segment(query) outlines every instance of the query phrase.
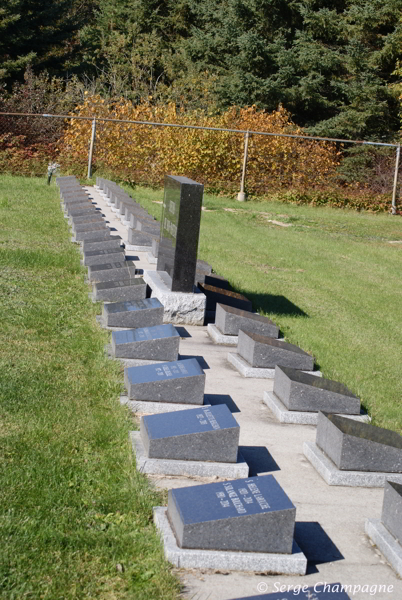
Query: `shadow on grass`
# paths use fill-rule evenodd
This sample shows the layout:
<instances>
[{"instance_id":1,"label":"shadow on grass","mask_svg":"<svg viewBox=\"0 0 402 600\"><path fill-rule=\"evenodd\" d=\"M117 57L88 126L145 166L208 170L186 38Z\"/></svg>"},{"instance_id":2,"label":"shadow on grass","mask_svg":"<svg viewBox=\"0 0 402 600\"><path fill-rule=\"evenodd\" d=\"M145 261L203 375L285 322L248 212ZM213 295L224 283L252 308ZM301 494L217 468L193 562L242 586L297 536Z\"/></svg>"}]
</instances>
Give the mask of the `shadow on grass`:
<instances>
[{"instance_id":1,"label":"shadow on grass","mask_svg":"<svg viewBox=\"0 0 402 600\"><path fill-rule=\"evenodd\" d=\"M281 315L304 317L310 316L284 296L280 295L264 294L250 293L244 292L247 298L252 301L254 310Z\"/></svg>"}]
</instances>

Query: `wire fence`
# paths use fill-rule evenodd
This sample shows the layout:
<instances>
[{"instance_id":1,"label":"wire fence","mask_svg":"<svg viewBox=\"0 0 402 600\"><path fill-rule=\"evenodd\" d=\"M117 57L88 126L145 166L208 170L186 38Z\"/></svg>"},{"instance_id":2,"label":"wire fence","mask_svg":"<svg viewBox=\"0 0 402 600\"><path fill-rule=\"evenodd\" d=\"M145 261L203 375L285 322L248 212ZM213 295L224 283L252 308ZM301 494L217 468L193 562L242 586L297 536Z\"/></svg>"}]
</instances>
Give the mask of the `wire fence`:
<instances>
[{"instance_id":1,"label":"wire fence","mask_svg":"<svg viewBox=\"0 0 402 600\"><path fill-rule=\"evenodd\" d=\"M94 172L108 173L135 183L157 183L163 179L164 172L181 171L176 173L189 176L200 181L211 189L236 192L238 200L245 200L248 188L252 193L263 195L277 187L288 190L336 186L347 194L366 193L387 197L384 201L392 214L397 214L400 162L400 144L301 135L297 133L259 131L150 121L139 121L101 117L22 113L0 113L0 171L21 174L44 174L50 161L60 162L62 170L91 178ZM328 162L330 153L341 156L336 169Z\"/></svg>"}]
</instances>

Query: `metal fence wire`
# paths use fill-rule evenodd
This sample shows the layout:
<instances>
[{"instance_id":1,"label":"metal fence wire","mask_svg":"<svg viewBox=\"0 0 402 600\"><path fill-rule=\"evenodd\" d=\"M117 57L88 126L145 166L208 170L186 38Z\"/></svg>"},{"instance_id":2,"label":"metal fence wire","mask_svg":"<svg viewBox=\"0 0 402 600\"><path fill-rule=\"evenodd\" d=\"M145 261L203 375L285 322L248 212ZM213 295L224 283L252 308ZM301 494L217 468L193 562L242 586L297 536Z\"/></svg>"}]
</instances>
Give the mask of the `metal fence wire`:
<instances>
[{"instance_id":1,"label":"metal fence wire","mask_svg":"<svg viewBox=\"0 0 402 600\"><path fill-rule=\"evenodd\" d=\"M95 171L107 173L139 183L154 183L166 172L180 168L183 174L196 179L213 189L223 189L236 194L239 201L245 200L248 186L254 193L264 195L276 185L289 189L299 182L313 186L317 184L317 172L311 168L316 156L321 157L332 143L343 154L336 175L338 182L354 181L354 186L365 186L374 194L387 194L392 197L391 212L397 215L398 181L400 166L400 145L396 144L301 135L297 133L281 133L212 127L193 125L79 116L2 112L0 116L0 171L24 175L44 175L49 162L60 161L62 170L91 178ZM172 164L171 157L176 154L184 136L192 154L183 153L183 160ZM125 148L124 155L130 158L124 160L112 149L120 146ZM203 142L209 144L210 152L203 155L198 151ZM281 161L274 142L281 140ZM319 158L315 169L322 169ZM218 147L224 148L224 152L219 152ZM360 181L356 182L356 171Z\"/></svg>"}]
</instances>

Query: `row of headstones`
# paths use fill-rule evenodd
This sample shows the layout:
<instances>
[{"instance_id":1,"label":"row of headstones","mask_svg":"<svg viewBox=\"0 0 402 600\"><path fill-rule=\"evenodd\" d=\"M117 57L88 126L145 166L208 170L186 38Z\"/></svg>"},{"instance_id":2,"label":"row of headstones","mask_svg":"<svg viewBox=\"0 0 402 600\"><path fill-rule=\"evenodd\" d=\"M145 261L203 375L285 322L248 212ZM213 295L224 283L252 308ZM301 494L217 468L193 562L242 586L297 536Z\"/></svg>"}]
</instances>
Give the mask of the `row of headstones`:
<instances>
[{"instance_id":1,"label":"row of headstones","mask_svg":"<svg viewBox=\"0 0 402 600\"><path fill-rule=\"evenodd\" d=\"M135 277L138 284L134 286L143 299L139 303L115 302L111 305L105 304L103 313L105 324L111 327L136 327L129 331L117 331L112 333L112 346L116 356L154 360L175 361L160 365L151 365L124 370L129 397L156 402L181 402L176 389L182 390L181 401L202 405L203 401L203 388L205 377L196 360L177 361L179 337L173 326L162 326L163 307L157 300L145 298L145 284ZM154 415L143 418L141 425L141 440L145 457L166 461L193 460L197 462L204 460L220 463L238 462L238 448L239 428L226 405L186 411L181 417L170 414ZM269 482L267 478L253 478L246 481L230 482L229 495L225 486L217 491L202 489L202 501L210 492L218 498L222 509L230 507L237 512L237 516L250 513L248 505L259 503L258 497L264 507L267 502L259 487ZM78 188L73 192L71 183L62 185L61 194L74 227L83 226L78 232L75 228L75 236L85 231L85 226L75 210L84 198ZM183 492L177 490L171 493L168 508L168 514L180 546L191 548L185 537L181 538L177 533L185 529L183 517L186 506L191 506L193 501L183 493L179 512L181 518L175 523L174 497ZM293 544L293 535L287 535L293 529L290 524L290 529L282 528L280 538L281 550L274 546L269 536L263 550L256 545L254 552L281 552ZM96 285L102 285L98 278L103 270L103 284L108 283L115 292L115 277L120 276L110 268L102 268L89 273ZM286 396L291 396L285 388L297 379L298 370L277 367ZM200 520L204 529L207 521L214 530L216 522L209 515L206 521ZM281 519L280 514L271 503L270 517ZM82 237L85 261L85 243L95 244L100 242ZM278 484L272 477L268 498ZM196 548L205 548L205 542L199 539ZM249 495L253 485L257 485L258 493ZM235 544L234 550L252 551ZM259 319L251 313L247 316L255 323ZM224 306L233 320L235 313ZM222 549L217 540L210 543ZM241 538L247 532L241 527ZM99 246L95 249L102 253L104 249ZM223 542L224 549L228 551L227 542ZM218 316L219 308L218 304L217 325L221 322ZM129 274L134 280L135 270ZM231 518L229 511L225 511L227 518ZM223 331L228 332L228 328L222 325ZM164 327L167 334L160 335ZM189 519L194 522L194 514Z\"/></svg>"},{"instance_id":2,"label":"row of headstones","mask_svg":"<svg viewBox=\"0 0 402 600\"><path fill-rule=\"evenodd\" d=\"M159 245L161 230L161 224L135 201L117 184L104 178L96 177L96 185L111 209L128 229L128 242L127 249L134 251L148 251L148 261L152 264L156 264L159 252ZM211 285L224 279L215 274L212 274L212 267L206 262L201 260L197 260L194 282L196 286L198 282ZM160 266L163 271L165 265Z\"/></svg>"},{"instance_id":3,"label":"row of headstones","mask_svg":"<svg viewBox=\"0 0 402 600\"><path fill-rule=\"evenodd\" d=\"M180 336L171 324L163 325L163 306L156 298L146 298L146 286L135 274L134 264L130 276L139 283L134 288L143 297L136 300L116 301L117 295L103 304L103 325L112 329L112 351L115 357L166 362L125 368L125 376L128 398L166 406L173 402L177 405L197 407L186 410L147 415L141 419L140 433L133 432L133 442L137 455L137 468L159 469L168 474L217 474L225 478L232 474L236 479L222 483L203 485L169 492L168 509L156 509L155 520L170 522L179 547L188 551L194 548L224 552L233 561L230 552L263 553L263 560L283 560L283 554L294 560L294 542L295 508L273 476L248 478L248 465L239 454L239 426L225 404L214 406L204 405L205 375L196 359L178 360ZM84 199L76 182L58 180L64 207L70 219L74 234L74 241L82 241L84 264L87 257L85 246L88 240L83 235L92 222L78 225L74 208ZM95 297L98 297L99 285L116 283L121 268L115 269L102 262L94 267L88 266L88 278L96 288ZM305 573L306 558L298 552L296 557L297 567L290 567L298 573ZM275 569L275 565L263 562L260 566L268 570ZM100 257L104 250L99 247ZM193 498L198 496L198 505Z\"/></svg>"}]
</instances>

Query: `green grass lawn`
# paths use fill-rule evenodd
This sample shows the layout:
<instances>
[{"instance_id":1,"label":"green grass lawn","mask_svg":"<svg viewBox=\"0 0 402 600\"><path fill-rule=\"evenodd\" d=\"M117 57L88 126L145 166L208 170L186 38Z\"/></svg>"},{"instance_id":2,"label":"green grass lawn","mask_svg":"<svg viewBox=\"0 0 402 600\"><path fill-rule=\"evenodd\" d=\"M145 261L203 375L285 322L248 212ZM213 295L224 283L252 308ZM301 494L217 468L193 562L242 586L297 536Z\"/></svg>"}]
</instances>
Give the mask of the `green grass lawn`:
<instances>
[{"instance_id":1,"label":"green grass lawn","mask_svg":"<svg viewBox=\"0 0 402 600\"><path fill-rule=\"evenodd\" d=\"M234 288L252 300L254 309L274 320L281 329L288 341L313 354L325 377L341 381L360 397L371 415L374 424L402 432L402 356L402 287L401 283L402 245L388 243L402 239L402 219L391 215L360 213L335 209L293 205L267 201L240 203L227 198L205 195L202 216L199 257L209 262L218 273L228 279ZM131 191L134 197L160 219L163 192L138 187ZM269 221L278 221L281 225Z\"/></svg>"},{"instance_id":2,"label":"green grass lawn","mask_svg":"<svg viewBox=\"0 0 402 600\"><path fill-rule=\"evenodd\" d=\"M67 223L62 214L56 185L47 186L45 180L0 176L0 304L1 316L0 339L0 598L5 600L22 599L60 600L85 599L108 600L161 598L168 600L177 597L179 587L162 555L161 545L152 523L152 506L166 503L160 494L151 490L145 477L136 472L127 435L133 427L132 419L118 401L122 380L121 368L103 354L107 336L95 322L97 308L89 299L77 248L71 243Z\"/></svg>"}]
</instances>

